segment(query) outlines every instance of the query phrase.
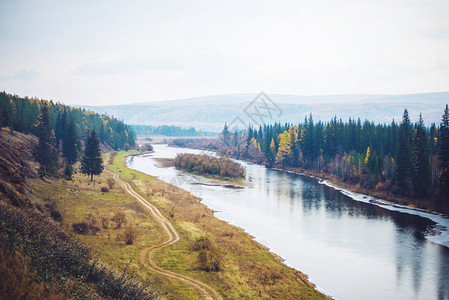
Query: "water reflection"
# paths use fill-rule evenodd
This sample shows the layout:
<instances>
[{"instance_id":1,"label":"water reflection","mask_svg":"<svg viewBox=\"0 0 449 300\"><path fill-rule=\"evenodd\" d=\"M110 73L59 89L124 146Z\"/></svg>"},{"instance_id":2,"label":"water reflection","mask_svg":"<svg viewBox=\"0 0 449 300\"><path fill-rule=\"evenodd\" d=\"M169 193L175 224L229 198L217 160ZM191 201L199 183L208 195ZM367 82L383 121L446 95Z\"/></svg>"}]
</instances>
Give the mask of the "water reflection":
<instances>
[{"instance_id":1,"label":"water reflection","mask_svg":"<svg viewBox=\"0 0 449 300\"><path fill-rule=\"evenodd\" d=\"M449 268L447 264L447 257L449 257L449 249L445 247L439 247L438 251L439 253L435 256L439 259L438 265L439 269L438 278L438 294L437 292L438 299L444 300L448 300L449 298Z\"/></svg>"},{"instance_id":2,"label":"water reflection","mask_svg":"<svg viewBox=\"0 0 449 300\"><path fill-rule=\"evenodd\" d=\"M245 229L258 240L269 246L274 252L287 259L288 264L308 274L313 282L325 292L338 299L449 299L449 248L429 242L425 237L425 232L436 224L429 219L418 216L391 210L368 203L356 201L334 189L319 183L315 179L283 171L275 170L252 164L244 163L247 170L247 180L252 184L248 188L237 190L204 186L202 192L203 202L211 208L221 212L217 216ZM135 157L130 163L131 167L150 174L158 176L163 180L169 181L178 172L174 169L164 169L156 168L149 158ZM160 152L165 157L174 157L179 150L156 145L156 157Z\"/></svg>"}]
</instances>

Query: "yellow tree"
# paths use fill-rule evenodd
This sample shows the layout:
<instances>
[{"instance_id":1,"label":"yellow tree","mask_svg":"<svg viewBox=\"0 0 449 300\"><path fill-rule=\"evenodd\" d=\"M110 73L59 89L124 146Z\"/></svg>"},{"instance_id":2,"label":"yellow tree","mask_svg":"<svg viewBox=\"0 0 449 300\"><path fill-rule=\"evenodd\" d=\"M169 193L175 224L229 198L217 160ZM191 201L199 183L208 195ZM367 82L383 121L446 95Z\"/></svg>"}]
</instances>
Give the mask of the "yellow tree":
<instances>
[{"instance_id":1,"label":"yellow tree","mask_svg":"<svg viewBox=\"0 0 449 300\"><path fill-rule=\"evenodd\" d=\"M270 145L270 150L273 152L271 153L276 153L275 142L274 144L274 139L272 139Z\"/></svg>"},{"instance_id":2,"label":"yellow tree","mask_svg":"<svg viewBox=\"0 0 449 300\"><path fill-rule=\"evenodd\" d=\"M290 134L288 130L287 130L280 134L280 139L278 151L276 157L276 163L280 163L285 164L288 159L288 158L292 156L291 145L291 138Z\"/></svg>"},{"instance_id":3,"label":"yellow tree","mask_svg":"<svg viewBox=\"0 0 449 300\"><path fill-rule=\"evenodd\" d=\"M364 159L365 167L367 167L370 159L370 147L368 147L366 152L365 161Z\"/></svg>"}]
</instances>

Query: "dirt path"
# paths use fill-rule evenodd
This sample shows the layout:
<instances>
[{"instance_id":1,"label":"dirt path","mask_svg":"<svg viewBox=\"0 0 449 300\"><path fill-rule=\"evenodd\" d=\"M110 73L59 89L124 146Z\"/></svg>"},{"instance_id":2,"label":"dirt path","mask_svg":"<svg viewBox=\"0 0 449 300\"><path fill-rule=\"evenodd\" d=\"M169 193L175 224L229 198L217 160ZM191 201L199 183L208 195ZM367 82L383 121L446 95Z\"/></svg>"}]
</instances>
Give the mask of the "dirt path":
<instances>
[{"instance_id":1,"label":"dirt path","mask_svg":"<svg viewBox=\"0 0 449 300\"><path fill-rule=\"evenodd\" d=\"M164 217L158 209L137 193L133 189L130 184L120 179L118 174L108 170L106 171L112 174L114 179L125 187L125 190L134 197L145 207L146 207L156 220L162 227L169 237L165 242L143 250L140 254L140 259L141 263L153 271L157 273L183 281L193 287L200 292L205 299L222 299L218 292L208 285L202 282L183 275L179 274L160 268L153 260L153 253L158 250L175 243L180 239L179 235L169 220Z\"/></svg>"}]
</instances>

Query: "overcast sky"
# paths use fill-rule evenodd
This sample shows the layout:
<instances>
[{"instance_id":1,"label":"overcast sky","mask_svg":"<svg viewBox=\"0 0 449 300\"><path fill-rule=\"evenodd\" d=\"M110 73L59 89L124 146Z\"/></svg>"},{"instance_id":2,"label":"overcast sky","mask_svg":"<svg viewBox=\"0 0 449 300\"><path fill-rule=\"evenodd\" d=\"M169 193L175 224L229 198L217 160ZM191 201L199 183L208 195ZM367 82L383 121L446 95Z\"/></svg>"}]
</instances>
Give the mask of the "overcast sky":
<instances>
[{"instance_id":1,"label":"overcast sky","mask_svg":"<svg viewBox=\"0 0 449 300\"><path fill-rule=\"evenodd\" d=\"M263 90L268 93L307 95L371 93L408 93L442 91L449 91L449 0L385 0L235 1L69 1L40 1L0 0L0 91L57 100L69 104L85 104L94 105L142 102L231 93L257 93Z\"/></svg>"}]
</instances>

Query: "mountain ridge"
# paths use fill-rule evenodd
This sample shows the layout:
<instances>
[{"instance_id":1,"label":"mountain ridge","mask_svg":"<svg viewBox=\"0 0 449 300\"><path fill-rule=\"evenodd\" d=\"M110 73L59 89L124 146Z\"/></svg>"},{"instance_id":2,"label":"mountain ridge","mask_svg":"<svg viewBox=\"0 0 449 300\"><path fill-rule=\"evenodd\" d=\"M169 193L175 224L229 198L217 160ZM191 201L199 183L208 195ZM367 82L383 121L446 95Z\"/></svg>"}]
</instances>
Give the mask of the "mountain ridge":
<instances>
[{"instance_id":1,"label":"mountain ridge","mask_svg":"<svg viewBox=\"0 0 449 300\"><path fill-rule=\"evenodd\" d=\"M348 117L365 119L379 123L390 123L393 119L399 121L405 108L409 110L411 120L416 121L421 112L426 123L439 122L441 118L441 112L445 104L449 102L449 92L435 92L431 93L403 94L362 94L328 95L305 96L282 94L267 94L268 98L277 105L282 113L275 117L265 120L264 123L285 122L299 123L303 121L305 116L311 113L315 120L328 121L335 116L347 121ZM124 120L127 124L140 125L173 125L185 127L193 126L198 129L220 131L225 123L230 123L239 118L243 123L256 125L244 111L251 107L251 103L259 94L246 94L233 94L209 96L163 101L128 104L96 106L79 106L97 112L111 115Z\"/></svg>"}]
</instances>

